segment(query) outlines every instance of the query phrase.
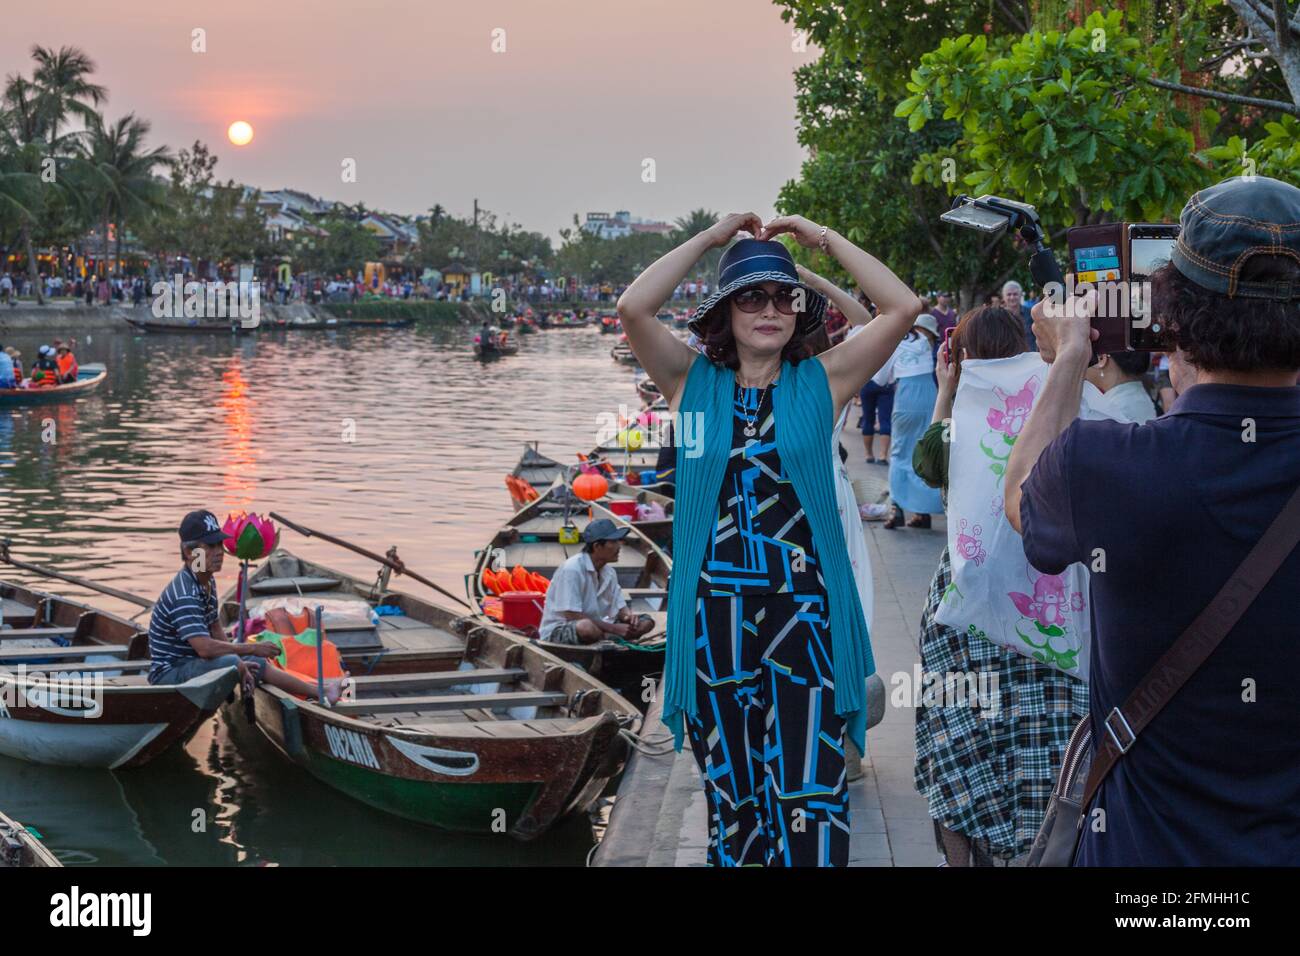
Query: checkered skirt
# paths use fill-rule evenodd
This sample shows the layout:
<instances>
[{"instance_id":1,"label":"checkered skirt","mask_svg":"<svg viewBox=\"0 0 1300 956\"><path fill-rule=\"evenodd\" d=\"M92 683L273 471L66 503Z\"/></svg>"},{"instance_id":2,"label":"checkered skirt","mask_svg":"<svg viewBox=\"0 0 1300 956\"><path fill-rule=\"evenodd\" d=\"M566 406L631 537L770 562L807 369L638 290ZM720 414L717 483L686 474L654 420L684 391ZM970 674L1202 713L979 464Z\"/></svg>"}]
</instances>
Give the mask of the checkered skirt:
<instances>
[{"instance_id":1,"label":"checkered skirt","mask_svg":"<svg viewBox=\"0 0 1300 956\"><path fill-rule=\"evenodd\" d=\"M948 700L917 707L915 786L927 798L930 816L942 826L974 840L986 840L992 854L1007 859L1027 851L1040 827L1072 727L1088 712L1087 684L985 640L972 640L934 620L936 611L953 575L946 547L929 589L920 632L922 674L982 674L977 686L989 688L989 697L973 706Z\"/></svg>"}]
</instances>

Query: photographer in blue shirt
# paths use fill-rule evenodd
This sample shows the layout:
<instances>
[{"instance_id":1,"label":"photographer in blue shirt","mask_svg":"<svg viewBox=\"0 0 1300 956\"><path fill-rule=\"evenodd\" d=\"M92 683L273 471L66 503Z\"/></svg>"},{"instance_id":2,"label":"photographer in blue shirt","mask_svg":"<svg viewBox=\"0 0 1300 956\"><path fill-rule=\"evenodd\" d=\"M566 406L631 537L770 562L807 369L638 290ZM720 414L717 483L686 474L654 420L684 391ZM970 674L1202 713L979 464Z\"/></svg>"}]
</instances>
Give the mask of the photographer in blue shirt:
<instances>
[{"instance_id":1,"label":"photographer in blue shirt","mask_svg":"<svg viewBox=\"0 0 1300 956\"><path fill-rule=\"evenodd\" d=\"M1052 364L1042 392L1011 454L1005 474L1005 511L1035 569L1057 574L1076 561L1091 567L1091 715L1094 745L1115 727L1107 721L1227 582L1300 485L1300 201L1300 188L1265 177L1237 177L1199 192L1186 203L1171 261L1152 275L1153 305L1175 332L1182 392L1167 414L1141 425L1076 420L1090 354L1095 293L1057 308L1034 307L1034 328L1043 358ZM1075 866L1294 865L1300 856L1300 660L1295 595L1300 588L1299 548L1292 550L1218 646L1121 754L1088 808Z\"/></svg>"}]
</instances>

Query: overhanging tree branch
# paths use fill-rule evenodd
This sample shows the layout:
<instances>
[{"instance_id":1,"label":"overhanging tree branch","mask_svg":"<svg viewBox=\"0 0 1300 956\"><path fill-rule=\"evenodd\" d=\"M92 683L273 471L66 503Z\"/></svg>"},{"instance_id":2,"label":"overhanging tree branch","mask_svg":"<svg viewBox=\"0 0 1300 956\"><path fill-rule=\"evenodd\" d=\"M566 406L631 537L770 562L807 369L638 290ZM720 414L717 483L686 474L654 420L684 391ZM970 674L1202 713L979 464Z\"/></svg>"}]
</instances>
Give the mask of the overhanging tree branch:
<instances>
[{"instance_id":1,"label":"overhanging tree branch","mask_svg":"<svg viewBox=\"0 0 1300 956\"><path fill-rule=\"evenodd\" d=\"M1239 105L1254 106L1300 116L1300 106L1289 102L1251 97L1177 83L1146 76L1145 82L1162 89L1189 94L1195 96L1235 103Z\"/></svg>"}]
</instances>

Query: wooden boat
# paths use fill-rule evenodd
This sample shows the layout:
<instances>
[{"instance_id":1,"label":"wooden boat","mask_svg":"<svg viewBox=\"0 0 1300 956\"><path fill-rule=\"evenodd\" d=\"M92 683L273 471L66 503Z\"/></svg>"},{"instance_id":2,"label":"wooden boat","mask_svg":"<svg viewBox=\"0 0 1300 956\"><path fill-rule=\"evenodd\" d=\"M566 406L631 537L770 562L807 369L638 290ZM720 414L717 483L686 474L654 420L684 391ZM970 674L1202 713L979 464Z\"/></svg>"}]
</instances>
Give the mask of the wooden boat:
<instances>
[{"instance_id":1,"label":"wooden boat","mask_svg":"<svg viewBox=\"0 0 1300 956\"><path fill-rule=\"evenodd\" d=\"M308 319L303 318L293 319L278 318L264 325L277 330L289 330L300 331L330 329L336 329L345 323L333 316Z\"/></svg>"},{"instance_id":2,"label":"wooden boat","mask_svg":"<svg viewBox=\"0 0 1300 956\"><path fill-rule=\"evenodd\" d=\"M256 725L277 749L323 782L368 805L403 818L449 830L488 833L504 831L519 839L535 838L565 814L585 810L622 766L628 751L619 730L639 727L639 711L592 676L566 664L540 647L478 619L466 618L417 597L388 590L385 573L373 585L278 549L249 579L249 607L253 610L270 597L287 595L359 602L362 606L398 609L367 628L326 631L326 637L337 644L356 682L355 698L327 707L264 685L254 692ZM234 590L223 599L222 618L226 625L237 621L238 607Z\"/></svg>"},{"instance_id":3,"label":"wooden boat","mask_svg":"<svg viewBox=\"0 0 1300 956\"><path fill-rule=\"evenodd\" d=\"M415 322L414 318L381 317L377 318L355 318L347 315L341 320L342 324L352 327L373 328L395 328L412 326Z\"/></svg>"},{"instance_id":4,"label":"wooden boat","mask_svg":"<svg viewBox=\"0 0 1300 956\"><path fill-rule=\"evenodd\" d=\"M490 359L517 354L519 350L518 340L508 339L505 343L497 342L490 348L484 348L482 343L476 340L472 344L472 349L475 356L480 359Z\"/></svg>"},{"instance_id":5,"label":"wooden boat","mask_svg":"<svg viewBox=\"0 0 1300 956\"><path fill-rule=\"evenodd\" d=\"M635 366L639 366L639 361L633 352L630 346L625 341L621 341L614 346L611 350L611 357L620 364Z\"/></svg>"},{"instance_id":6,"label":"wooden boat","mask_svg":"<svg viewBox=\"0 0 1300 956\"><path fill-rule=\"evenodd\" d=\"M625 540L615 568L629 608L633 613L648 614L655 619L656 627L635 645L610 640L590 645L540 644L554 655L570 663L580 664L584 670L615 689L638 700L642 677L663 670L667 585L672 559L648 537L634 527ZM482 583L482 571L491 566L510 568L520 565L549 579L563 562L583 549L581 543L567 544L560 541L560 532L565 523L565 499L571 493L559 478L538 499L519 509L476 556L475 567L467 582L470 601L477 608L482 608L487 594ZM622 521L599 502L589 504L573 497L567 520L580 531L593 516ZM495 627L502 625L483 617Z\"/></svg>"},{"instance_id":7,"label":"wooden boat","mask_svg":"<svg viewBox=\"0 0 1300 956\"><path fill-rule=\"evenodd\" d=\"M0 389L0 406L35 404L59 401L86 395L96 390L107 379L107 370L103 364L92 363L79 367L78 378L75 383L34 388Z\"/></svg>"},{"instance_id":8,"label":"wooden boat","mask_svg":"<svg viewBox=\"0 0 1300 956\"><path fill-rule=\"evenodd\" d=\"M5 630L0 630L0 754L35 763L119 769L144 765L174 744L187 738L202 720L214 713L239 680L235 669L212 672L181 685L149 685L148 633L132 622L72 600L0 580Z\"/></svg>"},{"instance_id":9,"label":"wooden boat","mask_svg":"<svg viewBox=\"0 0 1300 956\"><path fill-rule=\"evenodd\" d=\"M653 405L658 402L663 402L663 397L661 391L653 381L645 377L636 383L636 387L639 397L648 404Z\"/></svg>"},{"instance_id":10,"label":"wooden boat","mask_svg":"<svg viewBox=\"0 0 1300 956\"><path fill-rule=\"evenodd\" d=\"M244 327L238 317L226 319L178 319L170 320L146 319L131 317L125 320L139 330L150 333L196 333L219 334L238 334L252 332L255 327Z\"/></svg>"},{"instance_id":11,"label":"wooden boat","mask_svg":"<svg viewBox=\"0 0 1300 956\"><path fill-rule=\"evenodd\" d=\"M54 868L63 866L52 852L46 848L37 835L0 811L0 868Z\"/></svg>"},{"instance_id":12,"label":"wooden boat","mask_svg":"<svg viewBox=\"0 0 1300 956\"><path fill-rule=\"evenodd\" d=\"M664 508L667 517L663 519L639 520L630 517L625 519L663 549L670 550L674 499L664 491L668 490L664 484L640 486L628 484L617 478L607 477L609 492L599 500L607 509L614 501L628 501L636 503L657 503ZM570 486L578 468L568 468L538 451L538 442L527 442L524 453L510 475L533 489L534 494L540 496L559 478ZM523 497L512 489L511 499L515 509L521 508L531 501L532 497ZM507 481L508 488L516 483Z\"/></svg>"}]
</instances>

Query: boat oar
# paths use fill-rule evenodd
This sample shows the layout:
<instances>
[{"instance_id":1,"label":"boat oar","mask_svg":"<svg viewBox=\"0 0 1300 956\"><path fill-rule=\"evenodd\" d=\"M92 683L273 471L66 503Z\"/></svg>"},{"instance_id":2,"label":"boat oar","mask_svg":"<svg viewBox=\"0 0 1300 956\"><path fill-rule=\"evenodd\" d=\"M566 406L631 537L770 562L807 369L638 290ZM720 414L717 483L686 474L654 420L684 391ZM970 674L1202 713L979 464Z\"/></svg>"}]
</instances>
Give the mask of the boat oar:
<instances>
[{"instance_id":1,"label":"boat oar","mask_svg":"<svg viewBox=\"0 0 1300 956\"><path fill-rule=\"evenodd\" d=\"M0 561L21 569L40 575L60 580L114 597L136 605L146 610L152 609L155 602L137 595L79 577L21 561L12 557L9 550L12 541L7 538L0 542Z\"/></svg>"},{"instance_id":2,"label":"boat oar","mask_svg":"<svg viewBox=\"0 0 1300 956\"><path fill-rule=\"evenodd\" d=\"M270 517L285 526L307 537L317 537L366 557L391 569L400 575L404 574L425 585L470 610L474 610L465 600L451 593L432 581L408 569L400 559L395 560L382 556L337 537L298 524L272 511Z\"/></svg>"}]
</instances>

